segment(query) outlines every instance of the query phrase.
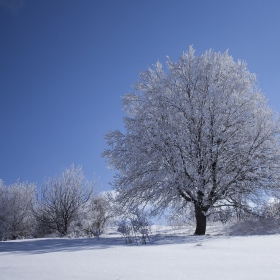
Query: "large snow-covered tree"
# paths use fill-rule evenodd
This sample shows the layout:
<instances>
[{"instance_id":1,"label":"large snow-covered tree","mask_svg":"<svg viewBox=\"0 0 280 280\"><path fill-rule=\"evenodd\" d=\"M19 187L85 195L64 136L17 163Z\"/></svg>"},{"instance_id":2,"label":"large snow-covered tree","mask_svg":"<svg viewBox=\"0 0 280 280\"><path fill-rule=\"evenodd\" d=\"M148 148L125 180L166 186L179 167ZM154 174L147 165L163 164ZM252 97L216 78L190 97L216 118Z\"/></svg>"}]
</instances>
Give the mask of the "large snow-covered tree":
<instances>
[{"instance_id":1,"label":"large snow-covered tree","mask_svg":"<svg viewBox=\"0 0 280 280\"><path fill-rule=\"evenodd\" d=\"M279 192L280 156L279 134L280 130L277 116L269 107L265 98L258 87L255 74L249 73L245 62L239 61L235 62L228 53L216 53L212 49L199 56L195 55L194 49L190 47L188 51L182 54L178 62L167 61L167 70L158 62L150 69L140 75L140 81L134 85L135 92L125 95L123 99L124 109L128 116L124 120L126 132L117 131L109 132L106 136L108 147L102 154L107 158L110 167L118 170L113 183L118 202L125 207L148 204L152 206L154 215L169 207L177 207L182 210L189 203L193 203L196 220L196 234L203 235L206 230L206 217L217 207L227 207L240 208L252 214L266 198Z\"/></svg>"}]
</instances>

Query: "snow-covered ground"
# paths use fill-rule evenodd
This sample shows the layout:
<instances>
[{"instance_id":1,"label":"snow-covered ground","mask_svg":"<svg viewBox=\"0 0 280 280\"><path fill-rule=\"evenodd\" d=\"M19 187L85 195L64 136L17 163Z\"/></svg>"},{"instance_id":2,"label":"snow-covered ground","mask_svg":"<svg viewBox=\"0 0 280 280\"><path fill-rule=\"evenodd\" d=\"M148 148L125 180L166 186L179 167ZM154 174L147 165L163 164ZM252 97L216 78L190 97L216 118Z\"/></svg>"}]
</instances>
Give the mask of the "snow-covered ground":
<instances>
[{"instance_id":1,"label":"snow-covered ground","mask_svg":"<svg viewBox=\"0 0 280 280\"><path fill-rule=\"evenodd\" d=\"M126 245L123 238L111 229L99 241L93 238L67 239L54 238L50 239L32 239L0 242L0 280L24 279L57 279L62 280L66 279L117 280L145 280L168 279L215 280L246 279L251 280L280 279L280 235L277 230L268 228L264 232L264 227L253 224L242 224L225 227L217 224L208 226L207 235L202 237L192 236L193 228L172 229L168 227L154 226L152 239L150 244L137 246L136 244Z\"/></svg>"}]
</instances>

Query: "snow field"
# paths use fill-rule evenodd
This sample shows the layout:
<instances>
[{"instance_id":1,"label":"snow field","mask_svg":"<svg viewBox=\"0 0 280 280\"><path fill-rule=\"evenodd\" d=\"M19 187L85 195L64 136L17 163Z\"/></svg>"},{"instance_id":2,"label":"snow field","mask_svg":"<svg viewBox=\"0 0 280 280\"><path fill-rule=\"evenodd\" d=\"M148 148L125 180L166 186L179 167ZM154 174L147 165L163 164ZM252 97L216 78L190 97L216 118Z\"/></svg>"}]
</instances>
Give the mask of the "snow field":
<instances>
[{"instance_id":1,"label":"snow field","mask_svg":"<svg viewBox=\"0 0 280 280\"><path fill-rule=\"evenodd\" d=\"M198 280L202 279L213 280L219 280L252 279L256 280L271 279L280 279L280 235L244 236L233 237L227 236L217 236L218 234L207 235L203 237L187 236L185 229L178 230L158 229L156 235L152 237L152 243L147 245L125 245L124 240L111 231L99 241L93 238L69 239L35 239L0 242L0 280L6 280L21 279L25 280L30 279L56 279L137 280L154 280L187 279ZM211 232L216 232L217 228L213 227Z\"/></svg>"}]
</instances>

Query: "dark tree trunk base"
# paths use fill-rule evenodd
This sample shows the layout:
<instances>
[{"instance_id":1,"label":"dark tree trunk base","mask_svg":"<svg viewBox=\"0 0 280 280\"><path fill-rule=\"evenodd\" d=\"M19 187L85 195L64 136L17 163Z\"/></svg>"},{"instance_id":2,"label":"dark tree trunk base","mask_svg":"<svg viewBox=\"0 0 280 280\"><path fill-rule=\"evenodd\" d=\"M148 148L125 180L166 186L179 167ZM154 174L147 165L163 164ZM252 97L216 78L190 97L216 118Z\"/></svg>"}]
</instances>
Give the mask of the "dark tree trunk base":
<instances>
[{"instance_id":1,"label":"dark tree trunk base","mask_svg":"<svg viewBox=\"0 0 280 280\"><path fill-rule=\"evenodd\" d=\"M194 235L205 235L206 231L206 217L203 211L202 207L195 205L196 224L196 229Z\"/></svg>"}]
</instances>

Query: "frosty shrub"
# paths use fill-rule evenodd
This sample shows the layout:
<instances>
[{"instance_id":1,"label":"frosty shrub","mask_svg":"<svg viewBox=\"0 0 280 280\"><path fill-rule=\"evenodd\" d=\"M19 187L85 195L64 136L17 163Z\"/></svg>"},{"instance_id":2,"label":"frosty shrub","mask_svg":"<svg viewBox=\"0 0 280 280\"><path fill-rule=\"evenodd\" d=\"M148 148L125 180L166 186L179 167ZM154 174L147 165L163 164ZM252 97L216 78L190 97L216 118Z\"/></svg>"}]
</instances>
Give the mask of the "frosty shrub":
<instances>
[{"instance_id":1,"label":"frosty shrub","mask_svg":"<svg viewBox=\"0 0 280 280\"><path fill-rule=\"evenodd\" d=\"M122 233L125 238L126 243L132 243L134 239L136 243L145 244L150 240L151 228L152 222L149 220L148 215L146 212L140 210L140 209L136 208L127 213L123 219L117 223L118 227L117 231L121 233Z\"/></svg>"},{"instance_id":2,"label":"frosty shrub","mask_svg":"<svg viewBox=\"0 0 280 280\"><path fill-rule=\"evenodd\" d=\"M32 210L34 204L36 199L36 188L35 184L24 182L17 181L17 182L9 186L5 186L0 179L0 239L3 240L14 239L26 237L30 236L33 232L34 228L34 218Z\"/></svg>"},{"instance_id":3,"label":"frosty shrub","mask_svg":"<svg viewBox=\"0 0 280 280\"><path fill-rule=\"evenodd\" d=\"M125 218L118 222L117 223L117 231L121 233L124 236L126 244L133 243L133 229L131 223Z\"/></svg>"},{"instance_id":4,"label":"frosty shrub","mask_svg":"<svg viewBox=\"0 0 280 280\"><path fill-rule=\"evenodd\" d=\"M124 111L128 114L124 119L125 132L117 131L109 132L106 136L108 147L103 153L110 167L118 170L113 183L116 199L122 207L128 209L147 204L152 205L155 216L166 209L175 208L184 210L187 204L192 204L196 222L195 234L204 235L206 231L206 217L211 213L211 209L226 207L241 209L244 213L257 214L267 198L279 192L280 172L280 132L279 119L269 106L257 83L256 75L249 72L245 62L236 61L227 53L217 53L210 49L201 55L196 56L193 48L189 47L188 51L183 53L176 63L168 58L166 70L160 62L139 75L141 80L134 85L134 92L126 94L123 98Z\"/></svg>"},{"instance_id":5,"label":"frosty shrub","mask_svg":"<svg viewBox=\"0 0 280 280\"><path fill-rule=\"evenodd\" d=\"M150 239L149 235L151 234L151 228L152 222L148 219L148 215L146 212L142 211L137 208L138 209L133 210L131 213L130 221L134 232L136 236L140 236L140 243L142 244L146 244Z\"/></svg>"},{"instance_id":6,"label":"frosty shrub","mask_svg":"<svg viewBox=\"0 0 280 280\"><path fill-rule=\"evenodd\" d=\"M89 236L94 236L98 238L100 237L100 235L104 233L105 228L107 224L113 217L114 216L111 204L110 203L106 197L102 195L97 195L92 197L92 199L88 202L84 208L84 217L82 221L82 226L85 233Z\"/></svg>"}]
</instances>

